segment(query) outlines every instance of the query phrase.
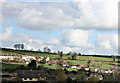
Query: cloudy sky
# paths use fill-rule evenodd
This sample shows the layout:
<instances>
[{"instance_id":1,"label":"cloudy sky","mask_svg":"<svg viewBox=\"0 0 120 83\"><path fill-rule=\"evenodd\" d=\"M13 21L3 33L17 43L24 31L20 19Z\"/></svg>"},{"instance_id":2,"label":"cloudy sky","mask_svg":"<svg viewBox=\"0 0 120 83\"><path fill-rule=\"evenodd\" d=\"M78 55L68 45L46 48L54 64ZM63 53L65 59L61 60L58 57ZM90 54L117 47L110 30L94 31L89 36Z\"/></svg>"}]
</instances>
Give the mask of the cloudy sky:
<instances>
[{"instance_id":1,"label":"cloudy sky","mask_svg":"<svg viewBox=\"0 0 120 83\"><path fill-rule=\"evenodd\" d=\"M12 0L2 0L1 7L1 9L2 13L0 15L0 19L3 19L0 21L1 27L0 37L1 43L1 47L6 47L13 48L13 45L19 43L24 43L25 47L25 49L32 49L36 50L40 49L42 50L44 46L48 46L52 51L62 51L66 53L70 51L75 52L80 52L86 54L118 54L118 1L120 0L43 0Z\"/></svg>"}]
</instances>

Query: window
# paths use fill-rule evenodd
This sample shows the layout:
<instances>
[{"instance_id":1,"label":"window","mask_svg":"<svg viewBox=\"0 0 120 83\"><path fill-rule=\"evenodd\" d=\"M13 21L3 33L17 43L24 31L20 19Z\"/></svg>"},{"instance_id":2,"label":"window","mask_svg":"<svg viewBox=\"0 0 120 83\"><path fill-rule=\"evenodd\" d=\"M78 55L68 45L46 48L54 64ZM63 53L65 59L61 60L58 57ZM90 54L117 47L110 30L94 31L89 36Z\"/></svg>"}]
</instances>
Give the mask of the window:
<instances>
[{"instance_id":1,"label":"window","mask_svg":"<svg viewBox=\"0 0 120 83\"><path fill-rule=\"evenodd\" d=\"M27 80L27 78L24 78L24 80Z\"/></svg>"},{"instance_id":2,"label":"window","mask_svg":"<svg viewBox=\"0 0 120 83\"><path fill-rule=\"evenodd\" d=\"M29 79L32 80L32 78Z\"/></svg>"}]
</instances>

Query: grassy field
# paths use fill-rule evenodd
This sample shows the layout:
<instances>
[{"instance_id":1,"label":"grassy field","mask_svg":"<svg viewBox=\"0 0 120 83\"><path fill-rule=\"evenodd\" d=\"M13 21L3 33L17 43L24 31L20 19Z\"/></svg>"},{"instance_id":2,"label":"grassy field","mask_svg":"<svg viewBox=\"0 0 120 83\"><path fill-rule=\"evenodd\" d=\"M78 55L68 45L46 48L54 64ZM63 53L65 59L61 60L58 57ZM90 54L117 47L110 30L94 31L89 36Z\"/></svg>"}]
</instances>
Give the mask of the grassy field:
<instances>
[{"instance_id":1,"label":"grassy field","mask_svg":"<svg viewBox=\"0 0 120 83\"><path fill-rule=\"evenodd\" d=\"M7 55L7 54L10 55L21 55L23 54L15 53L15 52L3 51L0 50L1 53Z\"/></svg>"},{"instance_id":2,"label":"grassy field","mask_svg":"<svg viewBox=\"0 0 120 83\"><path fill-rule=\"evenodd\" d=\"M27 55L40 56L45 57L56 58L60 57L56 54L52 54L44 53L39 52L41 53L36 52L32 52L24 51L19 51ZM110 58L100 57L86 56L77 56L77 59L86 59L95 60L99 60L112 61L114 59ZM15 55L21 55L23 54L16 53L14 52L2 51L2 54ZM64 55L63 58L65 58L72 57L70 55ZM116 58L116 60L117 60L117 59Z\"/></svg>"},{"instance_id":3,"label":"grassy field","mask_svg":"<svg viewBox=\"0 0 120 83\"><path fill-rule=\"evenodd\" d=\"M13 68L17 67L21 65L24 65L22 64L12 64L2 63L2 68Z\"/></svg>"},{"instance_id":4,"label":"grassy field","mask_svg":"<svg viewBox=\"0 0 120 83\"><path fill-rule=\"evenodd\" d=\"M103 62L91 62L90 64L90 68L99 68L108 69L113 65L109 65L107 62L103 64ZM83 65L87 66L87 61L81 61L69 60L61 60L63 61L72 63L70 64L73 65ZM58 62L60 60L52 60ZM94 64L96 67L91 66ZM114 62L114 64L115 64L115 63Z\"/></svg>"},{"instance_id":5,"label":"grassy field","mask_svg":"<svg viewBox=\"0 0 120 83\"><path fill-rule=\"evenodd\" d=\"M56 58L60 57L56 54L48 53L35 52L23 51L18 51L21 52L27 55L40 56L45 57ZM103 62L96 62L94 61L90 63L90 67L93 68L99 68L108 69L111 67L109 66L113 66L108 64L111 62L101 63ZM100 60L109 61L113 61L113 59L111 58L100 57L86 56L77 56L77 59L81 59L85 60L89 59L90 60ZM87 66L87 61L82 61L70 60L62 60L68 62L69 62L73 65L83 65ZM2 54L17 55L21 55L23 54L16 53L13 51L14 52L2 51ZM4 68L5 67L15 67L19 65L22 65L20 64L2 64ZM50 66L46 64L44 64L44 67L49 67L55 69L59 68L55 66L54 65L52 66ZM68 57L72 57L69 55L64 55L63 58L67 58L68 59ZM94 64L96 67L91 66ZM53 61L57 61L59 60L55 60ZM111 64L115 64L117 63L113 63ZM116 60L117 62L117 59Z\"/></svg>"}]
</instances>

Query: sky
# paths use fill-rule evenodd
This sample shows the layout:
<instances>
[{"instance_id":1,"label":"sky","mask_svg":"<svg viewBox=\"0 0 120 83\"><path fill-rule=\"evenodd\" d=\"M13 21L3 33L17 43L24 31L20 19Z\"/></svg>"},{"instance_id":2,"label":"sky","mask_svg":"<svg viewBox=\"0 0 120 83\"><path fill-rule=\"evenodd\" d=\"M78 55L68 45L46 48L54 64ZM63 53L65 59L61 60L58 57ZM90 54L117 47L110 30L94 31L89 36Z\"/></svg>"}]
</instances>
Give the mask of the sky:
<instances>
[{"instance_id":1,"label":"sky","mask_svg":"<svg viewBox=\"0 0 120 83\"><path fill-rule=\"evenodd\" d=\"M22 43L25 45L25 49L29 50L31 49L36 50L40 49L43 50L43 47L47 46L53 51L51 52L63 51L64 53L68 53L69 51L74 52L85 54L96 54L117 55L118 53L118 1L120 0L26 0L0 0L2 1L0 9L2 11L0 15L1 20L0 21L1 26L0 37L0 47L14 48L14 44L17 44Z\"/></svg>"}]
</instances>

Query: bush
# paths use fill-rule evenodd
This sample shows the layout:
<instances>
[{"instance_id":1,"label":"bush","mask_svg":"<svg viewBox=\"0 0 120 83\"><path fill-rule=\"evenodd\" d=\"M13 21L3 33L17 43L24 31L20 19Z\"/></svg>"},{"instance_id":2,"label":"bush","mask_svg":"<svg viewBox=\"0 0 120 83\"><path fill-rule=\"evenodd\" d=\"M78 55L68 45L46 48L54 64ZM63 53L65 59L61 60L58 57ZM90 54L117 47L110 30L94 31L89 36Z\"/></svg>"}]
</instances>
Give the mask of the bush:
<instances>
[{"instance_id":1,"label":"bush","mask_svg":"<svg viewBox=\"0 0 120 83\"><path fill-rule=\"evenodd\" d=\"M118 60L117 63L120 63L120 60Z\"/></svg>"}]
</instances>

